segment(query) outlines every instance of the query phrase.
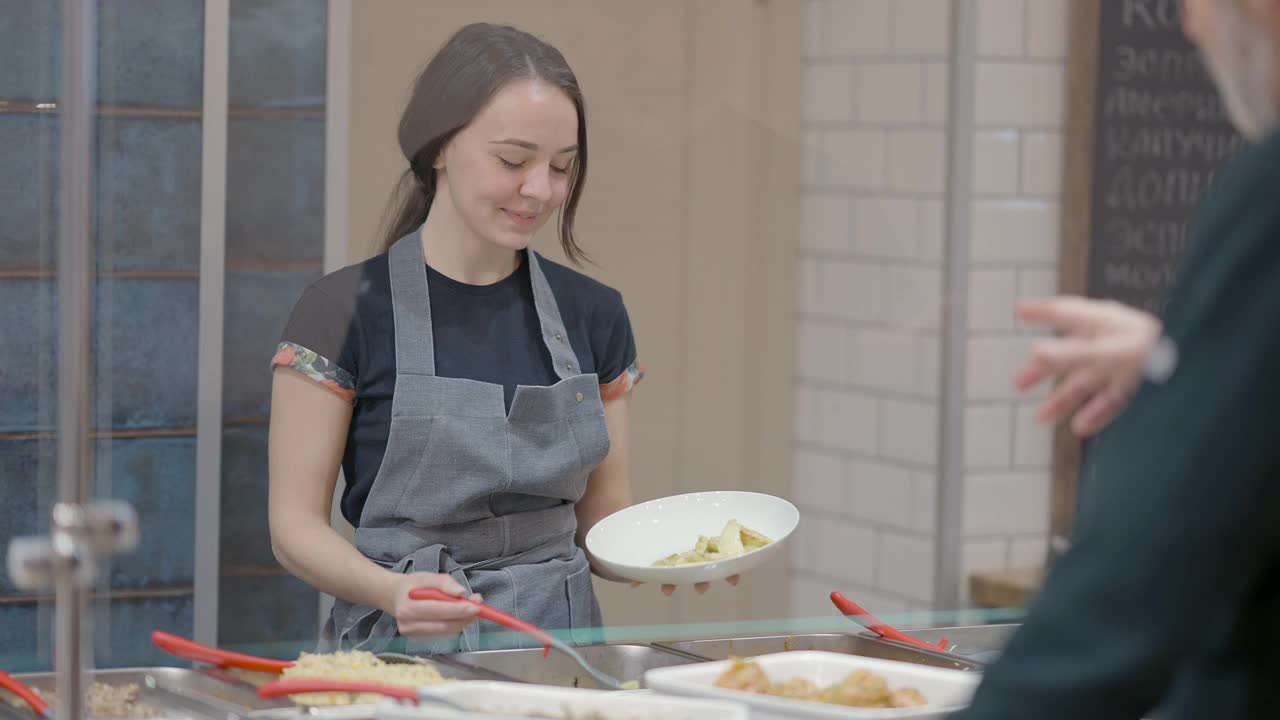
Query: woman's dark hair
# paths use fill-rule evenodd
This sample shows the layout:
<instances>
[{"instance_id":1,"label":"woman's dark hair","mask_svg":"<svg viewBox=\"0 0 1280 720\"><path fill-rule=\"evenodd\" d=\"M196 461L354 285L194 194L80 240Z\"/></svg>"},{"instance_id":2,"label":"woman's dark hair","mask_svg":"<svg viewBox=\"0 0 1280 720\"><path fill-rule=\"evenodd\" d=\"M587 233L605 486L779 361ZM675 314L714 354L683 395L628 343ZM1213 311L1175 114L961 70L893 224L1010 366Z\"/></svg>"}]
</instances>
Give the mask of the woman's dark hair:
<instances>
[{"instance_id":1,"label":"woman's dark hair","mask_svg":"<svg viewBox=\"0 0 1280 720\"><path fill-rule=\"evenodd\" d=\"M587 170L587 138L583 97L575 76L560 51L532 35L509 26L477 23L464 26L447 41L416 79L410 99L399 124L399 143L410 167L401 178L388 203L381 249L384 253L395 242L425 222L438 185L434 165L440 151L457 132L467 125L501 88L514 81L538 79L562 90L575 105L578 123L576 156L569 178L568 194L560 212L559 237L566 256L577 265L588 258L574 238L574 221Z\"/></svg>"}]
</instances>

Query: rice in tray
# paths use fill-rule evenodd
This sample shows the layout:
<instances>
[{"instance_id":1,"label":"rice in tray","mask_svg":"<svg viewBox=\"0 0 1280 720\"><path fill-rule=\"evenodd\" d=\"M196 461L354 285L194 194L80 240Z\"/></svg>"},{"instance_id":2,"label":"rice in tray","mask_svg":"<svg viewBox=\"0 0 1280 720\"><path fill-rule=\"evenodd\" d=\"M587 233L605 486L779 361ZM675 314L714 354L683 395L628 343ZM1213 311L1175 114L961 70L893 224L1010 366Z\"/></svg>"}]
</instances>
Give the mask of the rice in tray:
<instances>
[{"instance_id":1,"label":"rice in tray","mask_svg":"<svg viewBox=\"0 0 1280 720\"><path fill-rule=\"evenodd\" d=\"M92 682L87 691L87 706L90 717L97 718L150 718L160 716L161 710L139 701L141 687L135 683L130 683L115 685L99 682ZM26 702L6 692L6 698L10 704L20 709L29 711L30 707ZM33 691L56 708L57 698L38 688L32 688Z\"/></svg>"},{"instance_id":2,"label":"rice in tray","mask_svg":"<svg viewBox=\"0 0 1280 720\"><path fill-rule=\"evenodd\" d=\"M282 677L290 679L305 678L368 682L385 685L416 688L448 682L433 665L406 663L387 663L367 651L345 651L333 653L302 653L296 663L283 671ZM381 702L386 698L377 694L329 693L308 693L290 696L294 702L304 705L332 705L371 704Z\"/></svg>"}]
</instances>

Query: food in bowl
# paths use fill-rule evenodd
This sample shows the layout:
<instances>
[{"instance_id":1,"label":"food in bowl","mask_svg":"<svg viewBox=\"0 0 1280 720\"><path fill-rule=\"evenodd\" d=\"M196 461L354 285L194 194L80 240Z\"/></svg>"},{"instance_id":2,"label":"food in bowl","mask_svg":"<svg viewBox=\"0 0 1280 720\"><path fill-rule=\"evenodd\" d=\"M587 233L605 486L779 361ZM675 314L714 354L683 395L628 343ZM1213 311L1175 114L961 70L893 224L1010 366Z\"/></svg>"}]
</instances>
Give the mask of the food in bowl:
<instances>
[{"instance_id":1,"label":"food in bowl","mask_svg":"<svg viewBox=\"0 0 1280 720\"><path fill-rule=\"evenodd\" d=\"M693 550L669 555L653 563L653 567L670 567L722 560L738 556L771 544L773 540L761 533L741 525L736 519L731 519L725 526L718 536L711 537L699 535L697 542Z\"/></svg>"},{"instance_id":2,"label":"food in bowl","mask_svg":"<svg viewBox=\"0 0 1280 720\"><path fill-rule=\"evenodd\" d=\"M927 705L927 701L919 691L913 688L890 689L886 680L877 674L864 670L858 670L850 674L841 682L823 689L806 678L794 678L775 684L757 663L733 657L731 665L714 683L715 687L786 698L865 708L907 708Z\"/></svg>"},{"instance_id":3,"label":"food in bowl","mask_svg":"<svg viewBox=\"0 0 1280 720\"><path fill-rule=\"evenodd\" d=\"M343 651L331 653L301 653L297 661L281 673L281 677L292 680L298 678L367 682L390 686L415 688L449 682L434 665L414 663L388 663L367 651ZM289 696L297 704L315 706L366 704L377 704L385 699L380 695L364 693L327 692L300 694Z\"/></svg>"}]
</instances>

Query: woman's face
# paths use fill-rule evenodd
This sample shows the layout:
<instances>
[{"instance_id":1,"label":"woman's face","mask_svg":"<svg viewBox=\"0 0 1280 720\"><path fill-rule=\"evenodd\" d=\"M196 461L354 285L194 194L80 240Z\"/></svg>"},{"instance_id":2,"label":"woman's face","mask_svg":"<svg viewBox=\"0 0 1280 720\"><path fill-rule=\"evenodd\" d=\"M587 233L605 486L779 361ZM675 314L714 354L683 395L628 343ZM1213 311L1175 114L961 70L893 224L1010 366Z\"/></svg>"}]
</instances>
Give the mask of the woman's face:
<instances>
[{"instance_id":1,"label":"woman's face","mask_svg":"<svg viewBox=\"0 0 1280 720\"><path fill-rule=\"evenodd\" d=\"M526 248L539 228L565 200L577 149L578 122L575 106L562 90L537 79L509 83L446 145L436 162L439 194L442 190L464 225L480 240L517 251Z\"/></svg>"}]
</instances>

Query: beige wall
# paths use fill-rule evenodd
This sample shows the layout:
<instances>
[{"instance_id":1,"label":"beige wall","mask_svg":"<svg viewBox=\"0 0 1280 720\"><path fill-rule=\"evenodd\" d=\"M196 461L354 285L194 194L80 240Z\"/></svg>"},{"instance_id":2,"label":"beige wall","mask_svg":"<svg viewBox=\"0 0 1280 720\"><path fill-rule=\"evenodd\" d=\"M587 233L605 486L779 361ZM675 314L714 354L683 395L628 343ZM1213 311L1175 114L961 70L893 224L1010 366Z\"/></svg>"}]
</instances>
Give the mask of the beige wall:
<instances>
[{"instance_id":1,"label":"beige wall","mask_svg":"<svg viewBox=\"0 0 1280 720\"><path fill-rule=\"evenodd\" d=\"M538 34L561 48L578 75L587 100L591 162L586 192L579 213L580 240L600 266L587 271L624 293L648 376L634 396L632 420L632 477L638 500L703 489L748 489L790 496L791 460L792 271L798 218L801 4L793 2L715 2L652 0L642 3L589 0L432 2L386 0L355 4L352 31L350 237L353 260L368 256L389 189L405 166L394 141L396 123L414 74L455 28L474 20L504 21ZM700 599L687 590L668 601L654 588L634 589L598 582L609 625L781 617L787 611L787 560L781 559L733 589L722 585ZM553 227L536 242L539 251L560 259Z\"/></svg>"}]
</instances>

